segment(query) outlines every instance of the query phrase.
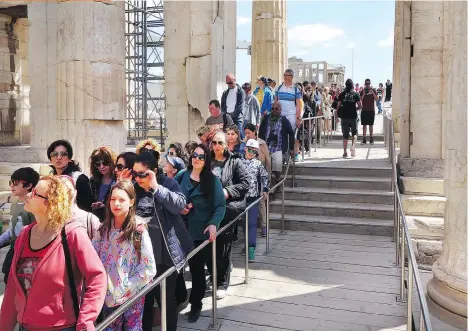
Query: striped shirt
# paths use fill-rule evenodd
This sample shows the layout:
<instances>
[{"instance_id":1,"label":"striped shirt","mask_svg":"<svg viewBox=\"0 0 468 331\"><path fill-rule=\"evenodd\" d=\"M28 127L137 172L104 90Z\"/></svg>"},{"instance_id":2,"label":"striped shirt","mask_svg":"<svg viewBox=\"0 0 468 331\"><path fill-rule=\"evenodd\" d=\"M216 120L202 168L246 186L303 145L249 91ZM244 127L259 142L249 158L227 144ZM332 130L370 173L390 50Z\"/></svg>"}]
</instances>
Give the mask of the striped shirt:
<instances>
[{"instance_id":1,"label":"striped shirt","mask_svg":"<svg viewBox=\"0 0 468 331\"><path fill-rule=\"evenodd\" d=\"M282 115L287 117L293 115L295 116L296 112L296 99L301 99L301 95L299 89L294 85L287 87L283 84L276 90L276 96L277 96L282 108Z\"/></svg>"}]
</instances>

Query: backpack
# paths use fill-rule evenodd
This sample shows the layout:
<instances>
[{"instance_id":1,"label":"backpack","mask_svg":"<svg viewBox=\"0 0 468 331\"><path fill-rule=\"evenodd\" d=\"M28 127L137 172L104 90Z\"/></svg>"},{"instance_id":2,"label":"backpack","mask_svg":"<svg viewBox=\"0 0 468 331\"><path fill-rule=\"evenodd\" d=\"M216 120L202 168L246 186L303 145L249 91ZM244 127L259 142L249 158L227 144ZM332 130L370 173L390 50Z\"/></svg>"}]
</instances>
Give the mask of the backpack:
<instances>
[{"instance_id":1,"label":"backpack","mask_svg":"<svg viewBox=\"0 0 468 331\"><path fill-rule=\"evenodd\" d=\"M281 85L280 83L280 85L276 91L276 95L275 97L277 96L280 89L284 84L283 82ZM296 95L298 92L299 91L296 85L292 85L294 86L294 94ZM297 98L294 98L294 102L296 106L297 104Z\"/></svg>"}]
</instances>

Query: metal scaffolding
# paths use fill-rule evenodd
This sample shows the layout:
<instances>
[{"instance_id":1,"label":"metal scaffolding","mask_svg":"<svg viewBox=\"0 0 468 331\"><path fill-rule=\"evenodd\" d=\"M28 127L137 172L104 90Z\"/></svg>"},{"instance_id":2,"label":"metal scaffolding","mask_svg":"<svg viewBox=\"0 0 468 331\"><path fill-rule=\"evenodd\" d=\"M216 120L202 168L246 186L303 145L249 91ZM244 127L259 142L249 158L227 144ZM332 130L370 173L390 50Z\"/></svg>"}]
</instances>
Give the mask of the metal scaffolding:
<instances>
[{"instance_id":1,"label":"metal scaffolding","mask_svg":"<svg viewBox=\"0 0 468 331\"><path fill-rule=\"evenodd\" d=\"M135 143L139 140L149 138L157 139L163 147L166 133L165 118L164 114L166 101L164 93L164 33L163 0L126 0L125 5L126 29L125 33L126 41L126 59L127 117L128 143Z\"/></svg>"}]
</instances>

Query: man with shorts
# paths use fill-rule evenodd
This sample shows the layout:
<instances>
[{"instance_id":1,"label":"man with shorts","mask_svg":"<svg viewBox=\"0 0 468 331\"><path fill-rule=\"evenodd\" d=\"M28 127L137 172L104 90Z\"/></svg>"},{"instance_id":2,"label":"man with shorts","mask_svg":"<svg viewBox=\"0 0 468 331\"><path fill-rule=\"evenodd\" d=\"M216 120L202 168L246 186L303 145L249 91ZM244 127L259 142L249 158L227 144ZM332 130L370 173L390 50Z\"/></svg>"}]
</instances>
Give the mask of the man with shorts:
<instances>
[{"instance_id":1,"label":"man with shorts","mask_svg":"<svg viewBox=\"0 0 468 331\"><path fill-rule=\"evenodd\" d=\"M350 130L352 134L352 139L351 156L355 157L355 144L357 137L357 110L362 109L362 102L361 104L359 93L354 90L353 85L353 81L348 78L345 84L345 89L341 93L338 98L338 102L337 107L339 115L341 119L342 132L343 136L343 144L344 152L343 157L346 158L347 156L347 150L348 140L350 136Z\"/></svg>"},{"instance_id":2,"label":"man with shorts","mask_svg":"<svg viewBox=\"0 0 468 331\"><path fill-rule=\"evenodd\" d=\"M361 144L366 144L367 142L366 140L367 126L369 126L370 138L370 144L374 144L373 133L373 128L375 116L375 103L378 99L377 93L375 89L371 87L371 83L370 79L366 79L364 89L360 94L362 104L361 119L361 123L363 127L363 139Z\"/></svg>"}]
</instances>

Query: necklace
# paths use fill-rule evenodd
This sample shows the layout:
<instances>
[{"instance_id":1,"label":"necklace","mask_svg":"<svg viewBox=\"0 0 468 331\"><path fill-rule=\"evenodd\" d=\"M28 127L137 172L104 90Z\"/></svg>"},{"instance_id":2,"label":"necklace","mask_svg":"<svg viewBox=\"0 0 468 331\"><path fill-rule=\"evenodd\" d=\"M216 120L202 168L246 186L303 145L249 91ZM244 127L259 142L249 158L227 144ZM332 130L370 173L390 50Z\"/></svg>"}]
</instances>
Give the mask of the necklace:
<instances>
[{"instance_id":1,"label":"necklace","mask_svg":"<svg viewBox=\"0 0 468 331\"><path fill-rule=\"evenodd\" d=\"M36 226L34 229L35 230L33 235L32 233L32 237L36 239L42 239L47 232L47 230L43 230L45 231L41 234L43 235L38 236L34 235L37 234L38 230L37 225Z\"/></svg>"}]
</instances>

